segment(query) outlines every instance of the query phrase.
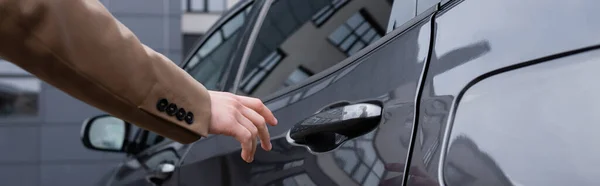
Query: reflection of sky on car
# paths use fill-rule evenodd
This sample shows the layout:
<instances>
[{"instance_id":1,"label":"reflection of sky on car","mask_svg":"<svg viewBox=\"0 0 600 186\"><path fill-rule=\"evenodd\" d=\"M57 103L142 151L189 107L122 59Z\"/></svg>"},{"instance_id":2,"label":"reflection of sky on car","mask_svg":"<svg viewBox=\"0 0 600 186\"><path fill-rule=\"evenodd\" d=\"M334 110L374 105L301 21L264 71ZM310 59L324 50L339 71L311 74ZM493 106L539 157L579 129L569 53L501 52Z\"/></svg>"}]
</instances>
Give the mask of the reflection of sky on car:
<instances>
[{"instance_id":1,"label":"reflection of sky on car","mask_svg":"<svg viewBox=\"0 0 600 186\"><path fill-rule=\"evenodd\" d=\"M485 39L498 52L491 52L472 61L447 71L434 77L434 86L438 95L452 95L460 92L465 85L480 74L481 70L492 70L508 64L504 62L517 62L531 60L548 54L555 53L585 46L597 45L597 39L591 39L587 36L595 35L600 25L595 22L585 22L591 17L596 17L590 12L596 12L597 1L580 0L558 1L531 0L532 1L518 1L522 4L518 6L502 1L472 1L468 3L462 3L440 17L436 23L438 28L435 47L436 57L440 57L468 43L475 43ZM552 10L555 19L548 23L548 14L531 13L531 7L541 10ZM479 16L471 16L481 14L481 7L496 7L485 11L487 15L494 15L483 19ZM519 47L515 47L515 43L510 38L519 34ZM555 23L561 23L561 26L550 26ZM510 24L506 24L506 20L511 20ZM535 48L535 50L522 50L525 49ZM560 35L562 37L548 37Z\"/></svg>"},{"instance_id":2,"label":"reflection of sky on car","mask_svg":"<svg viewBox=\"0 0 600 186\"><path fill-rule=\"evenodd\" d=\"M600 151L596 149L598 139L597 135L600 109L596 98L600 91L599 86L589 86L589 80L597 78L599 52L580 54L519 69L492 76L479 82L467 90L464 94L465 99L459 101L450 136L448 151L452 152L455 141L468 137L479 150L490 156L494 163L486 166L496 165L508 176L524 185L599 185L600 181L595 177L599 172L595 165L600 164L598 157ZM460 153L449 153L447 162L451 162L463 167L469 167L470 162L456 155ZM540 169L540 166L551 168Z\"/></svg>"}]
</instances>

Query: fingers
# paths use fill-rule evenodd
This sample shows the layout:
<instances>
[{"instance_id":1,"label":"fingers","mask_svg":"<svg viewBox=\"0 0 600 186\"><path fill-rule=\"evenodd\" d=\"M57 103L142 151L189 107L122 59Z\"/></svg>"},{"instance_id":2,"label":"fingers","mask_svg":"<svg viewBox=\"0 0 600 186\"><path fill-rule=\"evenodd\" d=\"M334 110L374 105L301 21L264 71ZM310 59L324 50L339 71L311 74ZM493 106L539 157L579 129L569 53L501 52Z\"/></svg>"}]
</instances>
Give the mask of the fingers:
<instances>
[{"instance_id":1,"label":"fingers","mask_svg":"<svg viewBox=\"0 0 600 186\"><path fill-rule=\"evenodd\" d=\"M256 141L252 134L245 126L241 125L233 125L235 126L231 129L233 133L233 135L241 144L242 149L241 156L244 161L248 162L252 162L253 160L253 156L252 152L253 146L255 147L255 145L252 141Z\"/></svg>"},{"instance_id":2,"label":"fingers","mask_svg":"<svg viewBox=\"0 0 600 186\"><path fill-rule=\"evenodd\" d=\"M270 137L266 123L272 125L276 125L277 121L273 114L264 104L260 99L235 95L231 93L214 91L209 91L211 98L211 107L212 111L211 124L209 129L209 133L214 134L223 134L234 137L241 143L242 150L241 155L246 162L252 162L257 149L257 137L260 138L262 148L268 151L272 149L272 145L270 141Z\"/></svg>"},{"instance_id":3,"label":"fingers","mask_svg":"<svg viewBox=\"0 0 600 186\"><path fill-rule=\"evenodd\" d=\"M242 112L243 116L247 118L255 125L258 130L258 136L261 141L261 146L264 150L269 151L270 151L272 147L270 139L270 135L267 127L265 123L265 119L263 117L253 110L248 108L246 108L242 110Z\"/></svg>"},{"instance_id":4,"label":"fingers","mask_svg":"<svg viewBox=\"0 0 600 186\"><path fill-rule=\"evenodd\" d=\"M236 117L239 123L251 133L251 139L246 139L251 145L251 149L250 147L248 152L247 150L246 157L246 161L248 162L252 162L256 151L257 145L257 138L258 130L256 126L248 119L245 117L240 113Z\"/></svg>"},{"instance_id":5,"label":"fingers","mask_svg":"<svg viewBox=\"0 0 600 186\"><path fill-rule=\"evenodd\" d=\"M264 118L266 122L273 126L277 125L277 120L273 114L263 103L260 99L247 97L241 96L237 96L238 101L242 103L245 106L253 110L259 114Z\"/></svg>"}]
</instances>

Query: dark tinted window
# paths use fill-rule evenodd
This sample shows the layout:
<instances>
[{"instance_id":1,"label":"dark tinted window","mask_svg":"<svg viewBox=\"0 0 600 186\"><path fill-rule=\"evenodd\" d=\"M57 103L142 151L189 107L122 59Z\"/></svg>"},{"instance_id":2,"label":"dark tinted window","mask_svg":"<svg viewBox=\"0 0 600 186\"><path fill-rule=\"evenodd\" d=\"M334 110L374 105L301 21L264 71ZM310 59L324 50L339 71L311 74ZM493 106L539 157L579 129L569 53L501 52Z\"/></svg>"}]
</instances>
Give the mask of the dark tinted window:
<instances>
[{"instance_id":1,"label":"dark tinted window","mask_svg":"<svg viewBox=\"0 0 600 186\"><path fill-rule=\"evenodd\" d=\"M243 11L251 9L252 6L247 6L244 10L240 10L230 18L218 29L210 35L206 36L206 39L203 44L199 48L195 50L184 69L200 82L208 89L213 90L217 90L219 89L218 85L219 81L226 69L227 63L233 55L235 48L241 37L242 25L246 22L249 11Z\"/></svg>"},{"instance_id":2,"label":"dark tinted window","mask_svg":"<svg viewBox=\"0 0 600 186\"><path fill-rule=\"evenodd\" d=\"M588 52L507 72L484 79L468 89L458 104L449 139L449 146L443 172L445 182L451 186L508 185L537 185L552 186L575 185L600 185L599 175L600 153L598 146L600 126L600 86L595 82L598 76L597 70L600 66L600 52Z\"/></svg>"},{"instance_id":3,"label":"dark tinted window","mask_svg":"<svg viewBox=\"0 0 600 186\"><path fill-rule=\"evenodd\" d=\"M157 134L153 132L149 131L148 130L148 135L145 141L145 146L149 147L152 146L153 146L165 140L165 138L164 137Z\"/></svg>"},{"instance_id":4,"label":"dark tinted window","mask_svg":"<svg viewBox=\"0 0 600 186\"><path fill-rule=\"evenodd\" d=\"M240 82L239 93L258 97L262 97L272 93L283 87L294 85L340 62L376 40L384 34L389 15L391 11L391 3L387 0L277 0L272 5L264 21L259 34Z\"/></svg>"},{"instance_id":5,"label":"dark tinted window","mask_svg":"<svg viewBox=\"0 0 600 186\"><path fill-rule=\"evenodd\" d=\"M139 152L143 151L153 146L166 140L168 138L165 138L153 132L139 128L135 127L135 125L132 125L134 129L135 133L135 134L132 139L134 143L138 145L136 150Z\"/></svg>"}]
</instances>

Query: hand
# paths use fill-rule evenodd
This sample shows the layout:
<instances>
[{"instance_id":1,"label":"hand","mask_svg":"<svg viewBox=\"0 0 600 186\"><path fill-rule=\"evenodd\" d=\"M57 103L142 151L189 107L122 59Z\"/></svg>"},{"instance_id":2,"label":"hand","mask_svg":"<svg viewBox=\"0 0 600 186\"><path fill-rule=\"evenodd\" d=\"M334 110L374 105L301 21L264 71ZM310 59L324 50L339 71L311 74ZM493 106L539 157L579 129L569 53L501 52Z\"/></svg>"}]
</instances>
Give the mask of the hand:
<instances>
[{"instance_id":1,"label":"hand","mask_svg":"<svg viewBox=\"0 0 600 186\"><path fill-rule=\"evenodd\" d=\"M267 128L266 122L273 126L277 125L277 120L272 113L263 103L260 99L240 96L225 92L209 91L211 102L211 110L212 114L209 134L221 134L233 137L241 143L242 149L241 156L245 161L249 163L253 161L257 146L257 137L260 139L262 148L267 151L270 151L272 147L270 140L270 135Z\"/></svg>"}]
</instances>

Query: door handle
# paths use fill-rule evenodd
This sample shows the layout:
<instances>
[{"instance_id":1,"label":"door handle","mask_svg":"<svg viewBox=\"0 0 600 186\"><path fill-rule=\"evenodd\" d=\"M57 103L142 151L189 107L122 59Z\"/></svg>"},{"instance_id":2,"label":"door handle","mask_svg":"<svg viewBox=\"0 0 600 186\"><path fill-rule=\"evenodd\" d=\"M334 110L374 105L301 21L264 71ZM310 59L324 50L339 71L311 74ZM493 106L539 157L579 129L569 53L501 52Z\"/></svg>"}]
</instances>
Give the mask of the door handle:
<instances>
[{"instance_id":1,"label":"door handle","mask_svg":"<svg viewBox=\"0 0 600 186\"><path fill-rule=\"evenodd\" d=\"M383 107L375 103L358 103L354 104L338 104L318 112L293 126L288 132L285 139L292 145L306 147L313 153L324 153L335 149L340 146L345 142L368 133L375 129L380 124Z\"/></svg>"},{"instance_id":2,"label":"door handle","mask_svg":"<svg viewBox=\"0 0 600 186\"><path fill-rule=\"evenodd\" d=\"M152 173L147 176L146 175L146 180L154 185L161 185L164 181L168 180L175 170L175 166L173 163L169 162L162 162L164 163L160 163Z\"/></svg>"}]
</instances>

